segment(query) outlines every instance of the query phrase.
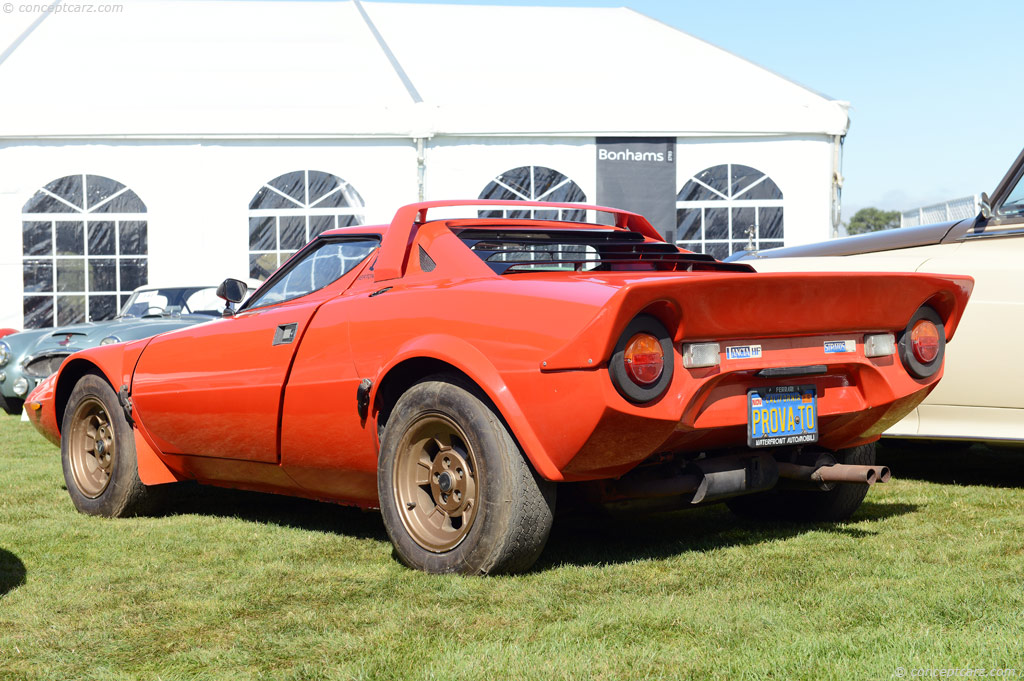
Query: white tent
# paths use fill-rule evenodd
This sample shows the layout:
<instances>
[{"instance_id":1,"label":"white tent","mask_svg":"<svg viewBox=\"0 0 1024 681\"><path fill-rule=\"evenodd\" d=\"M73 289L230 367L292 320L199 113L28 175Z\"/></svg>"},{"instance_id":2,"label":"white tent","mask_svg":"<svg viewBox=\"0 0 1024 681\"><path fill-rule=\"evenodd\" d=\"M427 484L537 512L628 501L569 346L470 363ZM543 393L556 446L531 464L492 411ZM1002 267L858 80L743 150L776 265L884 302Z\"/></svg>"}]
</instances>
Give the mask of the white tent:
<instances>
[{"instance_id":1,"label":"white tent","mask_svg":"<svg viewBox=\"0 0 1024 681\"><path fill-rule=\"evenodd\" d=\"M595 138L670 138L676 147L674 192L711 167L756 169L781 189L767 205L785 207L785 243L794 244L830 237L838 144L848 128L847 107L734 55L628 9L457 6L364 2L124 0L119 11L97 11L105 5L59 5L50 13L13 12L0 25L0 286L9 293L0 304L0 326L23 326L23 296L62 292L55 280L52 291L28 290L25 258L44 258L23 245L24 210L36 192L59 178L76 175L110 178L134 191L146 206L148 276L213 282L229 274L245 275L253 263L253 195L270 180L295 171L317 171L342 179L356 191L359 221L387 221L397 206L420 198L476 198L488 183L515 168L555 169L590 200L596 200Z\"/></svg>"}]
</instances>

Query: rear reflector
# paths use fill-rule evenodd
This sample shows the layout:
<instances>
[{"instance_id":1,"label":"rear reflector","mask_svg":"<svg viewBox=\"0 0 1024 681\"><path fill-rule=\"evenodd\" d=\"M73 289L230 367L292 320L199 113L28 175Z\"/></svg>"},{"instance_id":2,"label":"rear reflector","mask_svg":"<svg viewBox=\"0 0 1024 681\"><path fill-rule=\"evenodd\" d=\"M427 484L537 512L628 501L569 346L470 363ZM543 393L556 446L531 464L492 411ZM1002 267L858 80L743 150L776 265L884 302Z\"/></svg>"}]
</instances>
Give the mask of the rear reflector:
<instances>
[{"instance_id":1,"label":"rear reflector","mask_svg":"<svg viewBox=\"0 0 1024 681\"><path fill-rule=\"evenodd\" d=\"M661 376L664 366L664 355L659 338L647 333L640 333L633 336L628 342L624 351L623 359L627 375L636 384L645 387L649 386L657 381Z\"/></svg>"},{"instance_id":2,"label":"rear reflector","mask_svg":"<svg viewBox=\"0 0 1024 681\"><path fill-rule=\"evenodd\" d=\"M929 363L935 360L939 352L939 336L938 329L932 321L925 319L920 319L913 327L911 334L911 348L916 359L923 363Z\"/></svg>"},{"instance_id":3,"label":"rear reflector","mask_svg":"<svg viewBox=\"0 0 1024 681\"><path fill-rule=\"evenodd\" d=\"M719 343L694 343L694 344L683 344L683 364L685 368L700 368L717 366L720 362L720 347Z\"/></svg>"},{"instance_id":4,"label":"rear reflector","mask_svg":"<svg viewBox=\"0 0 1024 681\"><path fill-rule=\"evenodd\" d=\"M866 335L864 345L864 353L866 357L876 357L889 356L895 354L896 350L896 344L894 334L889 333L887 334L882 334Z\"/></svg>"}]
</instances>

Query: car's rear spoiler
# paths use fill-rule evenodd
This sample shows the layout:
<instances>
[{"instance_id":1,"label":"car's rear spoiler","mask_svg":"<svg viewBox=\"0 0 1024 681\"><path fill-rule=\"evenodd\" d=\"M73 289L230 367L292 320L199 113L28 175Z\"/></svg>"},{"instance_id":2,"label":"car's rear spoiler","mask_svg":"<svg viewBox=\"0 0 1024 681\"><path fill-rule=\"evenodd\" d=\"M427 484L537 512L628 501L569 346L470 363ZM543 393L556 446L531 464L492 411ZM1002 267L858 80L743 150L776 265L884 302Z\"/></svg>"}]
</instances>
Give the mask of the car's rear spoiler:
<instances>
[{"instance_id":1,"label":"car's rear spoiler","mask_svg":"<svg viewBox=\"0 0 1024 681\"><path fill-rule=\"evenodd\" d=\"M642 216L628 211L588 204L509 200L447 200L414 203L401 207L396 213L384 237L374 268L374 280L379 282L404 276L410 248L417 229L427 221L427 214L430 209L463 206L478 208L492 206L500 206L520 208L526 207L548 209L561 209L593 211L610 214L613 218L613 227L639 233L648 238L663 241L662 235Z\"/></svg>"}]
</instances>

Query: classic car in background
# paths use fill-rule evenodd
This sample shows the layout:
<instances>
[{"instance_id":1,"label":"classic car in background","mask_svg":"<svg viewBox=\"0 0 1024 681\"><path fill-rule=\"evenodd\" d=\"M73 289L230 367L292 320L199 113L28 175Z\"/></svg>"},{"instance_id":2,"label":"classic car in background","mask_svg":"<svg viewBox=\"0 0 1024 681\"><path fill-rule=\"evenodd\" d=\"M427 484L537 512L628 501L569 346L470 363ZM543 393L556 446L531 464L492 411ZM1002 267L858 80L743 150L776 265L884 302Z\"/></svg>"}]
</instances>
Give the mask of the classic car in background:
<instances>
[{"instance_id":1,"label":"classic car in background","mask_svg":"<svg viewBox=\"0 0 1024 681\"><path fill-rule=\"evenodd\" d=\"M965 440L1004 444L1024 444L1024 367L1019 358L1024 328L1024 164L1022 151L989 198L984 195L981 215L957 222L890 230L803 246L768 250L742 259L760 272L896 271L968 274L976 280L971 303L959 325L956 344L950 347L943 380L916 409L886 431L886 437Z\"/></svg>"},{"instance_id":2,"label":"classic car in background","mask_svg":"<svg viewBox=\"0 0 1024 681\"><path fill-rule=\"evenodd\" d=\"M65 358L76 351L98 345L139 339L210 320L221 315L225 305L216 295L216 286L186 286L164 287L146 285L134 290L117 317L111 320L78 324L11 334L0 340L0 408L10 414L20 414L24 398L42 379L56 371Z\"/></svg>"},{"instance_id":3,"label":"classic car in background","mask_svg":"<svg viewBox=\"0 0 1024 681\"><path fill-rule=\"evenodd\" d=\"M471 201L418 203L399 210L389 226L357 226L323 232L288 261L232 317L134 342L77 352L30 395L25 408L35 426L59 446L72 503L82 512L117 517L143 512L165 492L156 486L186 480L379 507L397 555L405 564L431 572L491 573L525 571L541 553L551 526L558 482L609 501L660 495L691 505L727 501L738 514L820 521L848 518L860 505L870 484L889 477L874 461L874 440L915 406L941 377L944 350L971 295L971 278L917 274L757 274L746 264L727 264L668 245L642 216L603 207L529 202ZM564 212L582 220L585 211L609 213L613 225L555 219ZM438 219L435 211L468 204L472 217ZM219 292L232 301L243 297L243 283L227 279ZM519 217L505 217L495 206L512 206Z\"/></svg>"}]
</instances>

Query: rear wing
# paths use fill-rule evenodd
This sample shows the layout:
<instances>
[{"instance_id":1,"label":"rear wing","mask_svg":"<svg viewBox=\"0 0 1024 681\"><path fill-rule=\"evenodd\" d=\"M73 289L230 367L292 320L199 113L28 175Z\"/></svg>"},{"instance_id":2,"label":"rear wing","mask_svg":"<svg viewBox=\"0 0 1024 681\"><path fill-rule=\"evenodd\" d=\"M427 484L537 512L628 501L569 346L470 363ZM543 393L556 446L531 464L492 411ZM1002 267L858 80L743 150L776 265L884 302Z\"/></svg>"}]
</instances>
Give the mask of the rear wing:
<instances>
[{"instance_id":1,"label":"rear wing","mask_svg":"<svg viewBox=\"0 0 1024 681\"><path fill-rule=\"evenodd\" d=\"M384 236L374 268L374 280L378 282L402 277L406 269L409 252L414 236L421 225L426 223L429 209L460 206L485 207L500 207L583 210L610 214L614 220L612 228L639 233L647 238L663 241L662 235L641 215L623 210L588 204L509 200L479 200L454 200L419 202L399 208ZM609 225L598 225L608 229Z\"/></svg>"}]
</instances>

